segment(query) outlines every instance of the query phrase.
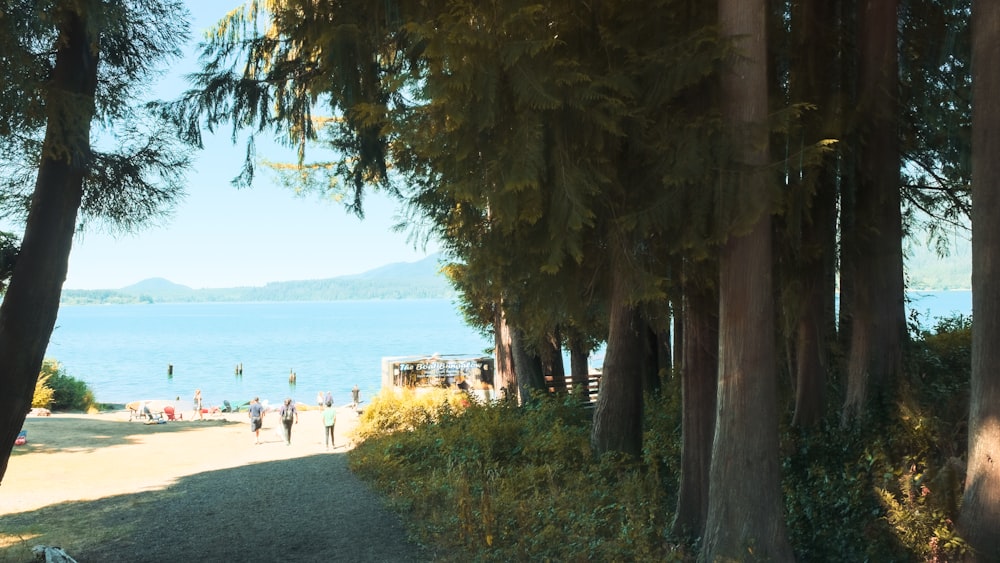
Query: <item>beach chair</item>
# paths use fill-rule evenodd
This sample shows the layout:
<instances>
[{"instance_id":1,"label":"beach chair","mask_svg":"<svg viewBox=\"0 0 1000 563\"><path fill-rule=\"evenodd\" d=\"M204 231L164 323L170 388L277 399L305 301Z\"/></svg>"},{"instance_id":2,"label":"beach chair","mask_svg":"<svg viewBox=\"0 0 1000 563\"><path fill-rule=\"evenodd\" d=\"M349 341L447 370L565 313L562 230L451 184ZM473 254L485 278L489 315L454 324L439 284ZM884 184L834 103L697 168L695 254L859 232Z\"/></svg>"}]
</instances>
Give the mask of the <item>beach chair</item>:
<instances>
[{"instance_id":1,"label":"beach chair","mask_svg":"<svg viewBox=\"0 0 1000 563\"><path fill-rule=\"evenodd\" d=\"M183 419L183 415L179 413L175 413L175 408L169 405L164 407L163 413L166 415L168 421L175 421Z\"/></svg>"}]
</instances>

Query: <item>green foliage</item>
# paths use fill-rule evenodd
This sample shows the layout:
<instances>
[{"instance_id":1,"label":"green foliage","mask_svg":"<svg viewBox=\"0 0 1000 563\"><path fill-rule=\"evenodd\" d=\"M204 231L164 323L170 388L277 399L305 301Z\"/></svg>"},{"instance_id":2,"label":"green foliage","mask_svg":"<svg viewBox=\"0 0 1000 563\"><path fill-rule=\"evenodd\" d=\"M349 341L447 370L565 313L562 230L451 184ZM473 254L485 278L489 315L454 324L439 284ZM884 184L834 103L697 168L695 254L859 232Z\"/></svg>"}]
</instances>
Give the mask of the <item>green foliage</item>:
<instances>
[{"instance_id":1,"label":"green foliage","mask_svg":"<svg viewBox=\"0 0 1000 563\"><path fill-rule=\"evenodd\" d=\"M19 250L19 242L16 236L10 233L0 231L0 296L4 293L8 282L13 272Z\"/></svg>"},{"instance_id":2,"label":"green foliage","mask_svg":"<svg viewBox=\"0 0 1000 563\"><path fill-rule=\"evenodd\" d=\"M397 395L378 404L380 416L393 417L393 422L382 426L399 428L423 419L427 422L410 432L365 432L369 438L350 454L351 469L388 495L420 540L437 548L439 561L468 561L554 560L558 561L633 560L679 561L688 559L686 551L665 541L663 536L672 506L663 477L672 471L646 471L641 465L611 456L595 460L589 445L590 413L571 398L544 397L520 409L504 402L490 405L471 402L461 411L440 400L436 412L427 412L424 397ZM407 398L418 403L408 407ZM399 416L397 410L412 413Z\"/></svg>"},{"instance_id":3,"label":"green foliage","mask_svg":"<svg viewBox=\"0 0 1000 563\"><path fill-rule=\"evenodd\" d=\"M96 407L95 397L85 382L76 379L66 374L61 365L53 360L44 360L39 377L40 381L44 379L44 385L51 390L51 398L49 404L45 405L53 410L72 411L89 411Z\"/></svg>"},{"instance_id":4,"label":"green foliage","mask_svg":"<svg viewBox=\"0 0 1000 563\"><path fill-rule=\"evenodd\" d=\"M691 560L698 547L665 537L673 511L679 474L681 406L678 377L665 379L660 397L646 397L643 459L638 463L612 457L595 459L589 445L590 413L570 400L548 397L519 408L506 403L483 405L446 391L420 396L404 393L377 397L362 420L364 442L349 455L353 471L390 497L419 540L440 550L440 560L506 561L511 560ZM970 325L968 318L942 319L933 330L914 334L910 354L911 383L903 386L900 400L882 422L863 428L841 428L835 403L821 427L808 430L787 427L783 433L783 485L789 536L799 561L952 561L966 549L954 526L962 491L965 438L963 432L968 392Z\"/></svg>"},{"instance_id":5,"label":"green foliage","mask_svg":"<svg viewBox=\"0 0 1000 563\"><path fill-rule=\"evenodd\" d=\"M842 429L834 416L820 428L806 434L791 428L785 435L784 488L790 540L796 553L804 561L899 561L907 559L905 551L893 538L876 495L876 489L894 489L896 473L886 442L880 438L881 431Z\"/></svg>"},{"instance_id":6,"label":"green foliage","mask_svg":"<svg viewBox=\"0 0 1000 563\"><path fill-rule=\"evenodd\" d=\"M909 358L910 382L902 386L898 403L885 421L866 428L841 428L833 411L821 427L810 431L789 428L784 435L784 487L790 538L799 559L813 561L869 561L953 560L966 549L954 526L962 490L970 361L971 321L962 316L940 320L934 330L914 333Z\"/></svg>"},{"instance_id":7,"label":"green foliage","mask_svg":"<svg viewBox=\"0 0 1000 563\"><path fill-rule=\"evenodd\" d=\"M94 222L111 231L130 231L167 213L184 192L184 174L189 164L189 148L181 145L154 108L140 101L148 96L149 83L180 55L180 48L188 36L187 12L180 0L128 0L87 2L6 2L0 20L0 46L5 54L0 67L5 78L0 87L0 133L0 193L0 214L24 218L34 189L46 126L50 129L45 150L64 157L80 139L64 130L62 120L48 118L63 112L74 120L86 118L94 134L87 142L83 198L79 207L86 226ZM92 45L100 47L96 91L91 104L51 89L55 48L72 13L81 15Z\"/></svg>"},{"instance_id":8,"label":"green foliage","mask_svg":"<svg viewBox=\"0 0 1000 563\"><path fill-rule=\"evenodd\" d=\"M910 392L923 406L936 407L934 412L952 424L958 423L957 416L963 419L968 411L968 393L971 368L972 318L962 315L937 319L932 330L918 330L913 336L913 341L909 355L911 359L909 370L912 374Z\"/></svg>"},{"instance_id":9,"label":"green foliage","mask_svg":"<svg viewBox=\"0 0 1000 563\"><path fill-rule=\"evenodd\" d=\"M901 544L909 547L913 554L925 561L957 561L968 551L968 545L957 534L951 516L954 512L954 506L949 506L947 499L943 504L940 499L949 497L934 493L924 481L924 476L911 469L899 478L899 493L893 493L885 489L877 489L880 502L887 513L885 517Z\"/></svg>"}]
</instances>

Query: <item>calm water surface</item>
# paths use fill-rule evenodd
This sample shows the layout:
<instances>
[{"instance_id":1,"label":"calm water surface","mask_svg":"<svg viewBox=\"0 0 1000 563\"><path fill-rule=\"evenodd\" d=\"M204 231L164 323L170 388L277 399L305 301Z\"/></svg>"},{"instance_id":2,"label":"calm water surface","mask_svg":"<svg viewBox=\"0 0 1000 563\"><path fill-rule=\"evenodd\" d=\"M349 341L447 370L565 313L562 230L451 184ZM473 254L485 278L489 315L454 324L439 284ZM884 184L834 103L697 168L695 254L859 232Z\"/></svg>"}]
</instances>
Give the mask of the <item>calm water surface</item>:
<instances>
[{"instance_id":1,"label":"calm water surface","mask_svg":"<svg viewBox=\"0 0 1000 563\"><path fill-rule=\"evenodd\" d=\"M291 303L212 303L86 306L62 306L46 356L60 361L69 375L88 382L100 401L120 403L140 399L191 399L195 389L200 387L207 403L217 405L226 400L243 402L256 395L274 402L288 396L312 405L317 391L331 390L338 405L350 401L350 389L357 384L364 400L378 392L381 384L380 366L382 357L435 354L480 355L493 344L464 323L454 304L447 300L394 300ZM971 315L971 291L910 292L908 310L920 313L923 324L930 326L932 318L960 314ZM296 385L287 383L290 370L297 374ZM236 365L243 363L243 377L234 375ZM168 365L173 365L173 375L168 377Z\"/></svg>"},{"instance_id":2,"label":"calm water surface","mask_svg":"<svg viewBox=\"0 0 1000 563\"><path fill-rule=\"evenodd\" d=\"M75 306L62 307L45 357L58 360L70 376L87 381L101 402L125 402L140 399L191 399L196 388L200 388L207 404L220 404L223 399L242 402L255 395L274 402L288 396L311 405L318 390L331 390L338 405L350 401L350 389L357 384L364 400L379 391L381 358L386 356L446 354L479 355L492 344L464 323L454 304L447 300L394 300L291 303L214 303ZM235 365L243 363L243 377L235 376ZM290 371L297 373L296 385L287 382ZM168 365L173 365L173 375L168 377Z\"/></svg>"}]
</instances>

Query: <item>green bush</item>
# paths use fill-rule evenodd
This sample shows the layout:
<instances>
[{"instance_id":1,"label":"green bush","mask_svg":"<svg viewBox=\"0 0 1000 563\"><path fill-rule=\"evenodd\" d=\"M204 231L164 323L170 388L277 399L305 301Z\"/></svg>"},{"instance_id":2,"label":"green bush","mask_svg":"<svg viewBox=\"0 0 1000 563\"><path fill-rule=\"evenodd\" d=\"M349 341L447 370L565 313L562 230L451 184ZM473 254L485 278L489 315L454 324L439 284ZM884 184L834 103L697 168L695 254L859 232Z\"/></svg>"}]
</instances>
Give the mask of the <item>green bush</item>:
<instances>
[{"instance_id":1,"label":"green bush","mask_svg":"<svg viewBox=\"0 0 1000 563\"><path fill-rule=\"evenodd\" d=\"M661 482L662 471L646 471L641 463L611 456L596 460L589 446L590 412L571 398L541 397L520 409L508 403L486 404L471 402L461 411L442 401L434 413L392 402L402 412L423 411L426 424L411 432L396 432L371 436L348 455L353 470L388 496L421 542L432 546L439 552L435 560L478 561L546 560L559 561L685 560L686 552L669 544L663 536L673 508Z\"/></svg>"},{"instance_id":2,"label":"green bush","mask_svg":"<svg viewBox=\"0 0 1000 563\"><path fill-rule=\"evenodd\" d=\"M839 422L839 404L831 403L829 415L822 427L806 431L792 428L783 431L784 489L791 541L799 559L813 561L868 561L954 560L962 554L966 546L954 531L962 489L962 469L966 452L966 423L971 355L971 319L962 316L939 320L932 331L913 330L907 358L907 380L900 382L897 400L885 416L863 428L842 428Z\"/></svg>"},{"instance_id":3,"label":"green bush","mask_svg":"<svg viewBox=\"0 0 1000 563\"><path fill-rule=\"evenodd\" d=\"M353 471L389 497L419 541L436 549L436 560L452 561L690 561L697 552L697 543L685 544L667 535L675 506L679 479L681 404L678 376L664 381L661 396L645 398L643 459L595 458L589 444L592 411L567 398L543 396L519 408L507 403L485 405L466 400L462 394L380 396L365 413L363 443L348 455ZM959 559L966 547L954 527L962 491L971 332L968 318L944 319L931 331L913 333L908 353L907 374L893 403L867 426L841 428L838 401L830 400L827 420L812 430L787 427L782 430L783 486L789 537L798 561L939 561Z\"/></svg>"},{"instance_id":4,"label":"green bush","mask_svg":"<svg viewBox=\"0 0 1000 563\"><path fill-rule=\"evenodd\" d=\"M56 360L44 360L39 376L39 381L45 381L41 387L50 389L51 393L47 407L53 410L70 411L89 411L96 407L96 402L93 394L85 382L76 379L66 374L61 365ZM36 397L39 397L38 393L39 389L36 384Z\"/></svg>"}]
</instances>

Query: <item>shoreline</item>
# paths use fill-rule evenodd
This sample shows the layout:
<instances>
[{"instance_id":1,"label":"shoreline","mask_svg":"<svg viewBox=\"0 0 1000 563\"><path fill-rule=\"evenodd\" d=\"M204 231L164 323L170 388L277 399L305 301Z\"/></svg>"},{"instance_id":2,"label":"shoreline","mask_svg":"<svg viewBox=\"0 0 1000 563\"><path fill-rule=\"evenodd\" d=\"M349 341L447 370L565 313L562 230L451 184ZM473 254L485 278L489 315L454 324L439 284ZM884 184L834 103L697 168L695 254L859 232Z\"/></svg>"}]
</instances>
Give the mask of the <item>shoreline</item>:
<instances>
[{"instance_id":1,"label":"shoreline","mask_svg":"<svg viewBox=\"0 0 1000 563\"><path fill-rule=\"evenodd\" d=\"M293 428L291 445L287 446L279 433L280 421L275 413L266 413L260 435L262 444L256 445L247 413L222 413L199 420L183 420L154 424L129 419L129 412L123 409L92 414L74 413L56 413L49 416L28 416L22 428L27 431L27 444L14 447L2 485L0 501L0 516L41 509L48 506L166 488L181 478L195 474L271 461L292 459L322 454L343 454L353 448L353 434L359 415L349 406L337 407L335 448L326 450L321 412L314 408L299 412L299 422ZM10 540L0 535L0 547Z\"/></svg>"},{"instance_id":2,"label":"shoreline","mask_svg":"<svg viewBox=\"0 0 1000 563\"><path fill-rule=\"evenodd\" d=\"M402 563L436 560L423 547L409 541L401 517L387 510L381 498L351 472L346 452L352 447L348 438L357 417L339 410L336 450L325 449L321 414L314 410L301 413L289 446L274 431L279 417L265 414L261 445L256 445L246 414L197 421L150 424L128 421L128 413L68 414L27 418L28 444L15 447L0 493L0 561L35 561L31 551L34 546L58 546L77 561L163 561L195 558L207 561L273 561L289 559L306 562L349 561L392 561Z\"/></svg>"}]
</instances>

